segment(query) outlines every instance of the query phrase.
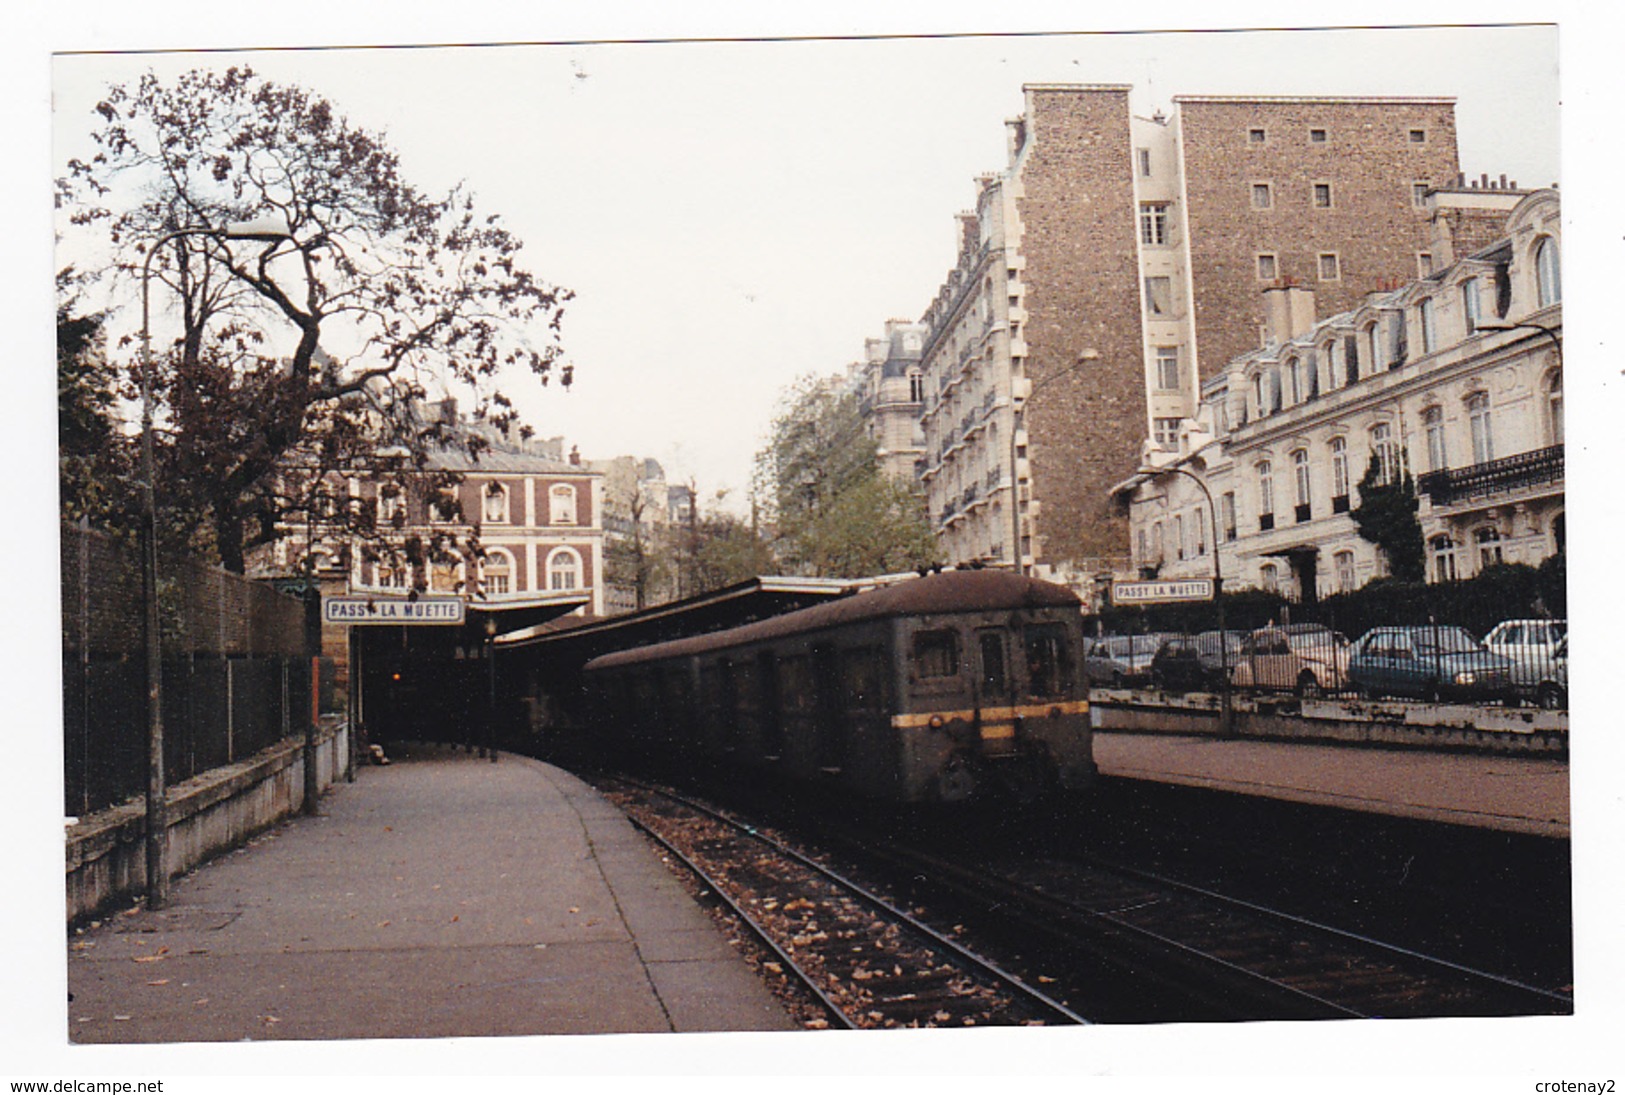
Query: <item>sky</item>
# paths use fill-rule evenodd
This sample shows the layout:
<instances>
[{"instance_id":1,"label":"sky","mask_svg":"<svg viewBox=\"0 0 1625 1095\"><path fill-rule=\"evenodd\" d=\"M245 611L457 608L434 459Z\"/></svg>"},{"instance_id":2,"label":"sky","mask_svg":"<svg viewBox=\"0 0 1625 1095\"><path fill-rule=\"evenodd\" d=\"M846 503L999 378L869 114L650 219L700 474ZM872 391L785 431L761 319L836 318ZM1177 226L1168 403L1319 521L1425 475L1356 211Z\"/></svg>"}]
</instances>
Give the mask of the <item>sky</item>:
<instances>
[{"instance_id":1,"label":"sky","mask_svg":"<svg viewBox=\"0 0 1625 1095\"><path fill-rule=\"evenodd\" d=\"M1621 77L1616 17L1573 1L1375 2L1336 9L1369 25L1558 22L1561 26L1240 33L1331 14L1299 3L1090 7L1037 0L767 4L714 0L566 3L346 4L317 0L234 6L200 0L35 6L0 42L8 148L0 172L14 214L8 239L9 398L0 403L17 502L0 538L13 581L0 584L11 737L54 743L61 723L52 649L58 606L49 567L54 447L48 368L54 263L50 181L90 127L89 109L108 81L237 61L328 96L353 122L387 132L414 183L435 190L463 182L523 239L535 274L572 290L562 343L579 379L571 392L508 385L529 422L592 457L650 455L709 496L724 488L737 504L781 392L799 375L840 371L891 318L918 319L956 258L955 214L972 206L975 177L1004 167L1004 120L1020 111L1023 82L1132 83L1136 112L1167 109L1175 94L1454 95L1462 169L1535 185L1563 181L1570 411L1571 625L1576 640L1573 773L1581 1015L1565 1022L1262 1025L1013 1037L985 1031L978 1050L933 1038L764 1043L689 1037L660 1041L553 1039L442 1047L407 1044L76 1051L62 1046L60 899L61 868L60 791L45 772L57 754L0 765L11 901L0 903L0 934L12 959L0 981L0 1079L189 1075L232 1075L236 1091L339 1090L292 1076L356 1074L411 1076L550 1072L959 1074L1115 1076L1117 1090L1322 1091L1428 1091L1531 1091L1535 1081L1617 1078L1615 1027L1625 970L1618 947L1619 729L1602 682L1618 674L1614 527L1624 518L1614 477L1622 372L1611 326L1625 213L1616 192ZM1210 29L1210 34L1024 35L1065 29L1129 31L1150 26ZM853 41L746 41L764 36L914 35ZM665 38L730 40L674 44L584 44ZM448 43L583 43L452 48ZM971 40L927 35L1001 31Z\"/></svg>"},{"instance_id":2,"label":"sky","mask_svg":"<svg viewBox=\"0 0 1625 1095\"><path fill-rule=\"evenodd\" d=\"M402 156L405 176L432 193L463 183L521 238L533 274L576 293L564 316L563 349L577 379L569 392L516 375L507 384L525 418L543 436L561 436L591 459L625 454L660 459L673 479L693 479L704 498L721 489L742 509L754 454L762 447L780 395L800 375L841 371L892 318L919 319L957 257L956 212L972 207L975 177L1006 166L1004 120L1021 112L1024 82L1131 83L1136 113L1170 109L1175 94L1454 95L1462 169L1540 186L1559 179L1557 30L1550 26L1434 29L888 38L856 41L755 41L463 46L61 55L53 63L54 164L90 151L91 109L112 82L246 63L271 80L300 84L329 98L354 124L383 132ZM548 28L540 21L512 32L541 39Z\"/></svg>"}]
</instances>

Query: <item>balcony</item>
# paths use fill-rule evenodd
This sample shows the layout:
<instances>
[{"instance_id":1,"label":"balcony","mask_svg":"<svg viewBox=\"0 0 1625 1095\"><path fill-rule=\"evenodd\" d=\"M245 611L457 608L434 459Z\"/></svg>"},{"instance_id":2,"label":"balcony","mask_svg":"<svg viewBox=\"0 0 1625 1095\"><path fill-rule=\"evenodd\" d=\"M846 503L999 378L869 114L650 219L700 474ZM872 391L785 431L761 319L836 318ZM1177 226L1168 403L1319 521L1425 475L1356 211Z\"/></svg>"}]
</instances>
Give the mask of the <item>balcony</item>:
<instances>
[{"instance_id":1,"label":"balcony","mask_svg":"<svg viewBox=\"0 0 1625 1095\"><path fill-rule=\"evenodd\" d=\"M1417 493L1427 495L1435 506L1499 495L1522 489L1561 483L1564 479L1565 449L1560 445L1485 462L1461 469L1448 469L1424 474L1417 479Z\"/></svg>"}]
</instances>

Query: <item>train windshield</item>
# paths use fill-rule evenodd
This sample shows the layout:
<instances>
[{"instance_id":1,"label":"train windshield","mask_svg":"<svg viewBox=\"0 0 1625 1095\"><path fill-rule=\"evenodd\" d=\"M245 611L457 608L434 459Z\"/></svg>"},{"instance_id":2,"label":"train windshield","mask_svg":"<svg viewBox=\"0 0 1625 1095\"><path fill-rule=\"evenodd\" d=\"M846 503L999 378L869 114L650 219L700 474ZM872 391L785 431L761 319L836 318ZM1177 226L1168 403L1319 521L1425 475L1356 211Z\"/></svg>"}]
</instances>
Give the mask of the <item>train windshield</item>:
<instances>
[{"instance_id":1,"label":"train windshield","mask_svg":"<svg viewBox=\"0 0 1625 1095\"><path fill-rule=\"evenodd\" d=\"M1023 632L1028 674L1028 691L1032 697L1049 697L1065 695L1071 692L1073 684L1073 667L1068 651L1065 627L1059 624L1027 625Z\"/></svg>"}]
</instances>

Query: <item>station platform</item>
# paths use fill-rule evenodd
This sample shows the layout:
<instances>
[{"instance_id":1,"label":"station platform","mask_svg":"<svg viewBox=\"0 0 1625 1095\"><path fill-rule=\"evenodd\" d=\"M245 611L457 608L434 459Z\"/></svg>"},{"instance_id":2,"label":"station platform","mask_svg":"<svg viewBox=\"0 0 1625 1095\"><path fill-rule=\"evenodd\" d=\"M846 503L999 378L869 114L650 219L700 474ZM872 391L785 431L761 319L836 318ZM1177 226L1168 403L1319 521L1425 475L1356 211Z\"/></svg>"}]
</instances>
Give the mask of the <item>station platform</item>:
<instances>
[{"instance_id":1,"label":"station platform","mask_svg":"<svg viewBox=\"0 0 1625 1095\"><path fill-rule=\"evenodd\" d=\"M1355 810L1565 839L1571 834L1568 761L1544 757L1217 738L1211 735L1174 735L1096 731L1093 744L1097 763L1104 776L1180 784Z\"/></svg>"},{"instance_id":2,"label":"station platform","mask_svg":"<svg viewBox=\"0 0 1625 1095\"><path fill-rule=\"evenodd\" d=\"M763 983L620 811L583 782L555 767L505 753L498 763L446 748L425 746L391 754L391 765L368 767L323 799L319 816L291 820L175 882L167 908L116 913L68 941L69 1039L77 1043L145 1043L667 1032L796 1030Z\"/></svg>"}]
</instances>

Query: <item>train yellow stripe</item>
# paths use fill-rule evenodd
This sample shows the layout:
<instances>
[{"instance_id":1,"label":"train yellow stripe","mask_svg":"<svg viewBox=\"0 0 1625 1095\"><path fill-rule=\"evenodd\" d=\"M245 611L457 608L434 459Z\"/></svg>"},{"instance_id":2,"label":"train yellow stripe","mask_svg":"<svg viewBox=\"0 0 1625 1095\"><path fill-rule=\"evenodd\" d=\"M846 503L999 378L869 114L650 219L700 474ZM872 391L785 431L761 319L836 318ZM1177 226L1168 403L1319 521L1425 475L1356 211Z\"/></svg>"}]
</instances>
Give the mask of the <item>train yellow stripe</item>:
<instances>
[{"instance_id":1,"label":"train yellow stripe","mask_svg":"<svg viewBox=\"0 0 1625 1095\"><path fill-rule=\"evenodd\" d=\"M988 723L1011 723L1015 718L1036 719L1047 718L1053 714L1064 715L1079 715L1087 713L1090 704L1086 699L1057 702L982 708L980 714L984 727L984 737ZM972 721L978 716L977 708L908 713L893 715L890 722L894 728L905 729L941 725L954 721Z\"/></svg>"}]
</instances>

